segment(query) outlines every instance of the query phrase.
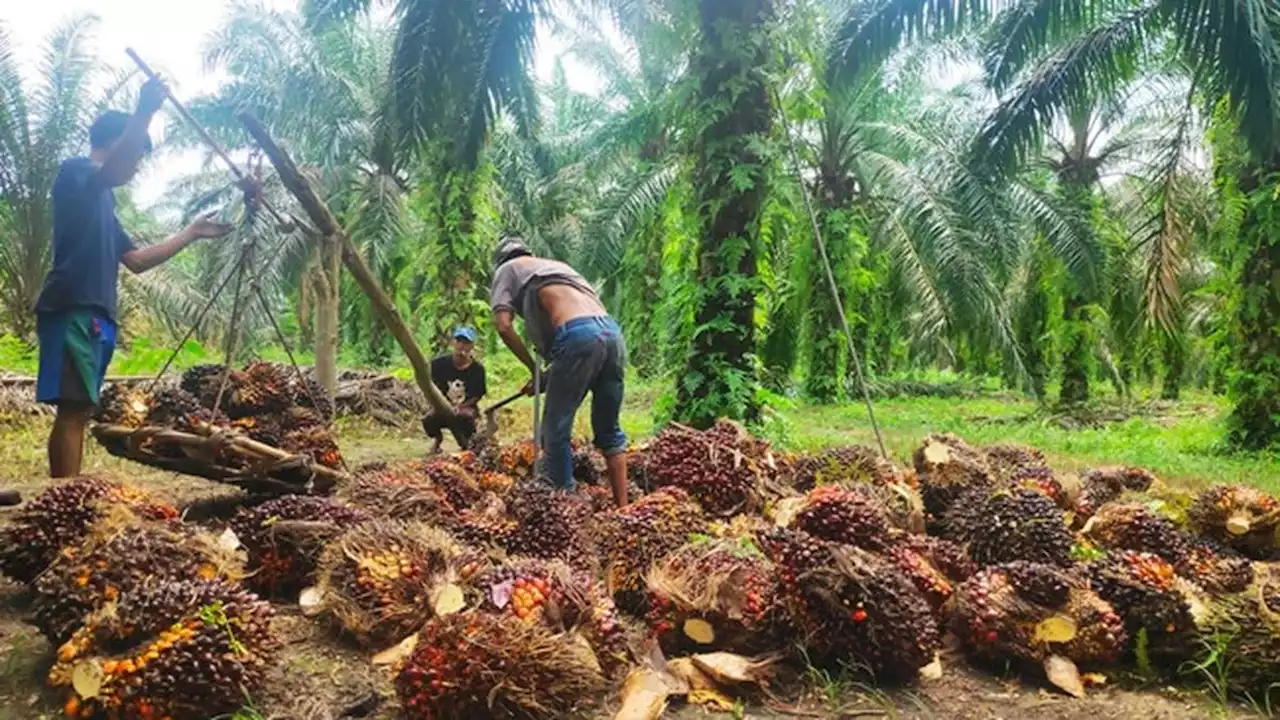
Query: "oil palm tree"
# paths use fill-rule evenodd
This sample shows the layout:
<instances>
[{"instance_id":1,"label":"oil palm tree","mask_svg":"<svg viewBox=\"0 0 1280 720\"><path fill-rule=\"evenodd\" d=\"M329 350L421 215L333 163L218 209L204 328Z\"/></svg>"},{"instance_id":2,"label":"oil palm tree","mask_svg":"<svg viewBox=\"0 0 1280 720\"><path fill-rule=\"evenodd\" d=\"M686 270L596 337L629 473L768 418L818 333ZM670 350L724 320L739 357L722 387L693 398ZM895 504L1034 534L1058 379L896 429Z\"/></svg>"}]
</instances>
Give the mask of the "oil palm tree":
<instances>
[{"instance_id":1,"label":"oil palm tree","mask_svg":"<svg viewBox=\"0 0 1280 720\"><path fill-rule=\"evenodd\" d=\"M549 13L548 0L397 0L386 4L393 8L396 37L389 75L389 97L380 119L386 146L400 156L417 158L428 167L433 205L427 207L432 240L438 247L434 257L449 280L438 289L444 296L443 307L459 310L448 322L437 319L436 325L443 337L451 320L471 320L483 303L479 292L487 283L487 251L493 239L481 231L482 203L486 195L483 155L500 116L508 115L523 138L535 138L538 122L538 98L531 71L536 24ZM316 28L353 19L380 4L374 0L308 0L304 12Z\"/></svg>"},{"instance_id":2,"label":"oil palm tree","mask_svg":"<svg viewBox=\"0 0 1280 720\"><path fill-rule=\"evenodd\" d=\"M378 116L387 101L392 41L389 31L371 22L353 22L313 32L298 13L273 11L255 2L235 2L224 25L211 34L205 49L206 67L228 73L230 79L212 96L195 99L191 112L228 147L241 152L250 149L237 115L249 111L288 145L334 211L350 229L352 240L363 249L373 268L387 278L386 268L402 233L403 195L409 176L408 161L392 153L379 132ZM301 309L314 313L314 323L303 312L300 325L314 327L317 373L330 390L335 382L340 329L341 263L337 244L299 234L282 235L261 216L252 231L261 236L260 271L273 303L281 303L295 286ZM227 184L219 166L180 181L173 195L188 213L226 206L242 217L241 197ZM206 287L215 282L235 263L240 248L231 243L209 248L200 269ZM182 144L200 147L200 140L183 129L175 139ZM265 317L256 318L260 327L270 329ZM282 188L268 186L267 192L282 192ZM348 313L352 322L360 314Z\"/></svg>"},{"instance_id":3,"label":"oil palm tree","mask_svg":"<svg viewBox=\"0 0 1280 720\"><path fill-rule=\"evenodd\" d=\"M1045 129L1075 108L1119 97L1141 68L1161 65L1171 53L1186 67L1200 107L1219 108L1219 122L1232 126L1244 140L1236 167L1218 166L1250 202L1241 220L1236 262L1240 292L1233 326L1235 361L1233 440L1243 447L1264 447L1280 439L1280 373L1273 360L1280 348L1275 329L1280 321L1280 288L1275 288L1270 269L1280 262L1280 247L1266 221L1274 197L1275 173L1280 170L1280 9L1266 0L1245 0L1226 4L1201 0L1168 0L1145 2L1062 3L1057 0L1022 0L1005 13L997 23L986 65L995 86L1011 88L983 131L975 155L988 167L1007 168L1033 152ZM1155 304L1170 307L1178 285L1173 267L1182 253L1172 251L1180 223L1156 222L1144 225L1157 228L1151 240L1156 248L1149 294ZM1167 180L1152 183L1156 189L1171 187L1167 179L1182 163L1163 163ZM1159 212L1166 204L1154 203L1151 210Z\"/></svg>"}]
</instances>

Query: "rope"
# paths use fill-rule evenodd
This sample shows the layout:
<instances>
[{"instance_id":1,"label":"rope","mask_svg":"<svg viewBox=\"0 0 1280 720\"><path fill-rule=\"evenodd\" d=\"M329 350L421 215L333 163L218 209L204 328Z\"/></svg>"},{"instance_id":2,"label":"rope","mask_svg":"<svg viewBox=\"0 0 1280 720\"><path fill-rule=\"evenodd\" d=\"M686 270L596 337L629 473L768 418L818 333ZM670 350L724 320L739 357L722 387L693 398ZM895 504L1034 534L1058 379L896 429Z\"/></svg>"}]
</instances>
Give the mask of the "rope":
<instances>
[{"instance_id":1,"label":"rope","mask_svg":"<svg viewBox=\"0 0 1280 720\"><path fill-rule=\"evenodd\" d=\"M839 291L839 287L825 245L817 216L812 203L808 189L803 180L802 167L794 138L779 95L775 89L774 96L792 160L794 173L810 222L816 245L820 254L829 286L847 342L849 355L853 363L856 377L881 454L886 459L890 458L878 423L876 419L869 389L865 380L862 365Z\"/></svg>"},{"instance_id":2,"label":"rope","mask_svg":"<svg viewBox=\"0 0 1280 720\"><path fill-rule=\"evenodd\" d=\"M219 411L232 371L232 364L237 347L242 294L244 282L244 277L248 274L249 260L252 248L256 241L251 234L245 242L245 249L241 257L240 268L237 274L233 298L232 313L228 329L227 341L224 356L224 366L218 390L212 411L215 417Z\"/></svg>"},{"instance_id":3,"label":"rope","mask_svg":"<svg viewBox=\"0 0 1280 720\"><path fill-rule=\"evenodd\" d=\"M210 311L232 280L241 274L245 266L245 253L250 249L246 246L230 272L226 275L198 314L196 319L173 349L160 370L147 386L146 391L149 395L154 389L155 385L168 371L181 353L187 341L191 339L202 324ZM296 224L289 228L277 228L282 230L282 236L268 254L262 268L266 268L271 266L282 251L292 234L301 230L301 225Z\"/></svg>"}]
</instances>

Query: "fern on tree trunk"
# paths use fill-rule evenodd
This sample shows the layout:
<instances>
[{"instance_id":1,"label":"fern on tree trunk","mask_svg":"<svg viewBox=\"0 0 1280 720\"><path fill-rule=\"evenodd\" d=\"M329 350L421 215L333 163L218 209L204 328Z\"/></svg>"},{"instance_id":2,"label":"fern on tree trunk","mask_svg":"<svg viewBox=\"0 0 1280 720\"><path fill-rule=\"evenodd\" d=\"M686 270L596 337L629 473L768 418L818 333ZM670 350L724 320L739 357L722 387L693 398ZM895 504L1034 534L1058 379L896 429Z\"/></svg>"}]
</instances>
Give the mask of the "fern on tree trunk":
<instances>
[{"instance_id":1,"label":"fern on tree trunk","mask_svg":"<svg viewBox=\"0 0 1280 720\"><path fill-rule=\"evenodd\" d=\"M677 417L697 427L708 427L720 416L753 422L758 417L755 314L759 281L757 275L761 210L766 196L769 160L760 148L769 141L774 121L767 76L770 55L769 24L775 14L774 0L700 1L702 38L693 71L702 80L690 114L696 124L694 183L701 225L692 353L677 390Z\"/></svg>"},{"instance_id":2,"label":"fern on tree trunk","mask_svg":"<svg viewBox=\"0 0 1280 720\"><path fill-rule=\"evenodd\" d=\"M1277 197L1280 163L1274 163L1268 172L1258 171L1253 173L1249 183L1241 189L1248 193L1248 204L1238 237L1241 244L1240 253L1244 258L1239 267L1240 284L1234 310L1232 333L1234 360L1228 391L1234 407L1230 420L1230 439L1235 446L1251 450L1268 448L1280 441L1280 201Z\"/></svg>"}]
</instances>

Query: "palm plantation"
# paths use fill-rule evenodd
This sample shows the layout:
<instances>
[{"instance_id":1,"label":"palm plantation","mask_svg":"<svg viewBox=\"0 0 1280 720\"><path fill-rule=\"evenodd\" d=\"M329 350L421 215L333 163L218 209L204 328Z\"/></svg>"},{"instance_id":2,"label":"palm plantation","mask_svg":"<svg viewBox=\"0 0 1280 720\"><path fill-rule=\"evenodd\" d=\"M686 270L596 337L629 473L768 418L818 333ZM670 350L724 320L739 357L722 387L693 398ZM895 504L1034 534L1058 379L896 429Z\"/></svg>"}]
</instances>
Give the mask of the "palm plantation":
<instances>
[{"instance_id":1,"label":"palm plantation","mask_svg":"<svg viewBox=\"0 0 1280 720\"><path fill-rule=\"evenodd\" d=\"M668 392L659 414L702 425L719 416L758 419L763 389L823 403L844 403L858 393L836 300L848 319L855 350L874 383L943 369L995 381L1053 406L1154 392L1173 399L1187 386L1228 393L1235 408L1230 435L1240 447L1266 447L1280 431L1274 339L1280 301L1270 281L1280 91L1276 9L1262 2L1068 3L1055 0L873 3L589 3L312 0L291 14L237 2L204 47L205 63L229 79L217 93L191 101L195 113L223 143L244 154L251 147L235 116L251 111L294 152L423 344L436 345L457 322L487 325L488 252L500 230L520 232L540 253L567 261L587 274L624 327L634 368ZM0 288L7 332L30 339L29 307L48 261L46 191L56 159L74 152L83 122L113 79L77 40L93 23L74 21L50 38L42 75L20 78L5 54L1 218L6 234ZM336 248L282 236L258 217L263 257L270 304L290 317L288 332L331 384L338 363L395 364L398 353L361 294L339 270ZM140 333L180 334L202 302L198 288L220 278L235 254L227 247L207 249L127 292L149 306L133 320ZM236 195L212 167L175 183L161 209L171 215L218 207L239 218ZM563 54L540 79L533 67L538 41L553 37ZM263 315L249 313L248 345L273 343ZM200 328L196 339L220 348L224 322L215 318ZM821 235L838 290L833 296L815 237ZM200 146L179 127L170 145Z\"/></svg>"}]
</instances>

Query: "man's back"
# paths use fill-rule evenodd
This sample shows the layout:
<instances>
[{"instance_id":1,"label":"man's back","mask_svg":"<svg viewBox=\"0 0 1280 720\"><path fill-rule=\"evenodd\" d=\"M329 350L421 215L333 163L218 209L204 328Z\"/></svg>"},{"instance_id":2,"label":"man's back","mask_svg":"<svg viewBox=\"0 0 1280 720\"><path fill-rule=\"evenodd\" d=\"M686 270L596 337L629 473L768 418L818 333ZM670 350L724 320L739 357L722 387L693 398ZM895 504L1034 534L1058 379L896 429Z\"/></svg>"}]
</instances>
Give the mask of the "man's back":
<instances>
[{"instance_id":1,"label":"man's back","mask_svg":"<svg viewBox=\"0 0 1280 720\"><path fill-rule=\"evenodd\" d=\"M121 257L134 247L132 241L121 227L116 216L114 197L110 189L99 186L93 181L97 167L89 158L79 157L64 161L52 189L53 213L53 263L35 309L39 312L57 312L78 308L90 308L114 319L117 309L117 285Z\"/></svg>"},{"instance_id":2,"label":"man's back","mask_svg":"<svg viewBox=\"0 0 1280 720\"><path fill-rule=\"evenodd\" d=\"M545 354L549 350L554 329L577 317L602 316L607 314L594 289L581 274L565 263L547 258L524 256L505 262L495 273L492 292L492 305L495 310L506 310L523 316L533 343Z\"/></svg>"}]
</instances>

